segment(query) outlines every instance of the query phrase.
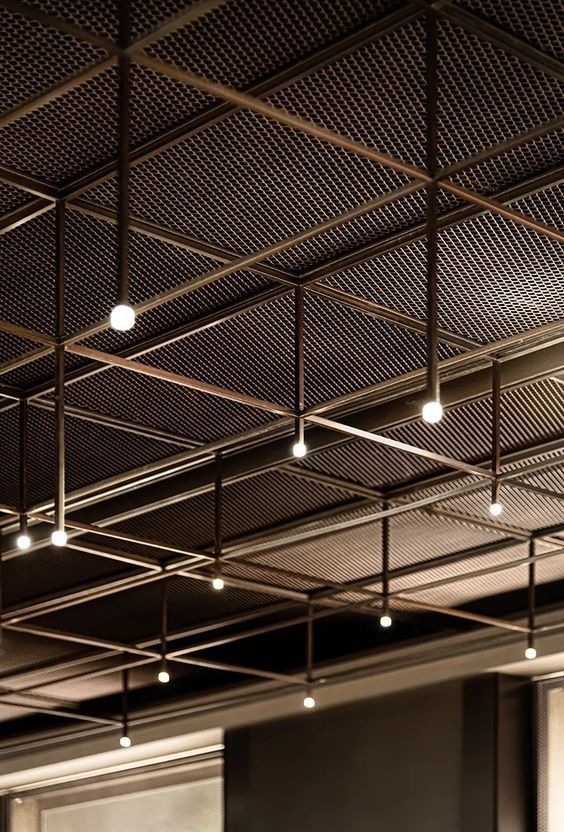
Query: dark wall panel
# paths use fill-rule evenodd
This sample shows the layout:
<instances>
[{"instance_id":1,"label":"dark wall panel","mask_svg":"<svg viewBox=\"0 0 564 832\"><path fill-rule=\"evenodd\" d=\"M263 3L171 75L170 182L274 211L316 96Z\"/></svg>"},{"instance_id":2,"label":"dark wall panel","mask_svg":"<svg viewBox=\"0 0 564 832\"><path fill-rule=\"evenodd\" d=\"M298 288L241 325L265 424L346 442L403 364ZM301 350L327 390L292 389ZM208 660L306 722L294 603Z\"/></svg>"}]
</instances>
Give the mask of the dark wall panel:
<instances>
[{"instance_id":1,"label":"dark wall panel","mask_svg":"<svg viewBox=\"0 0 564 832\"><path fill-rule=\"evenodd\" d=\"M229 732L226 738L226 832L392 832L526 832L525 817L526 791L521 777L507 777L509 764L522 770L528 755L522 729L523 711L513 708L505 715L507 698L500 695L499 677L491 676L469 682L455 682L380 698ZM503 754L504 777L500 777L499 725L503 725L504 744L511 732L516 738L511 761ZM512 805L510 827L500 815L498 806Z\"/></svg>"}]
</instances>

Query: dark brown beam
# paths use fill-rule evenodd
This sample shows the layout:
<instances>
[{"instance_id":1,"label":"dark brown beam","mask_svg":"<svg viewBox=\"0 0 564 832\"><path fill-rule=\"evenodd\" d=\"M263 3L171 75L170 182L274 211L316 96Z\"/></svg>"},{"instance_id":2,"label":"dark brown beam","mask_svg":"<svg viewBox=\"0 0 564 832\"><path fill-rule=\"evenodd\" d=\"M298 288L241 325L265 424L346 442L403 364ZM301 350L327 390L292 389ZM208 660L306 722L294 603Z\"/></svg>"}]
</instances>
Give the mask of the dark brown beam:
<instances>
[{"instance_id":1,"label":"dark brown beam","mask_svg":"<svg viewBox=\"0 0 564 832\"><path fill-rule=\"evenodd\" d=\"M105 427L125 432L161 443L171 444L179 447L194 448L201 446L202 442L147 426L109 416L69 405L65 405L65 416L85 421ZM50 400L33 399L29 399L30 405L36 408L53 411L56 405Z\"/></svg>"},{"instance_id":2,"label":"dark brown beam","mask_svg":"<svg viewBox=\"0 0 564 832\"><path fill-rule=\"evenodd\" d=\"M39 197L53 201L57 200L59 191L57 186L50 182L41 179L30 174L21 172L5 166L0 166L0 180Z\"/></svg>"},{"instance_id":3,"label":"dark brown beam","mask_svg":"<svg viewBox=\"0 0 564 832\"><path fill-rule=\"evenodd\" d=\"M54 203L41 198L37 198L33 200L17 207L8 212L0 218L0 236L25 223L34 219L54 207Z\"/></svg>"},{"instance_id":4,"label":"dark brown beam","mask_svg":"<svg viewBox=\"0 0 564 832\"><path fill-rule=\"evenodd\" d=\"M66 347L67 352L101 363L116 367L204 393L263 410L281 416L292 416L292 411L288 408L262 400L244 393L230 390L205 382L194 379L156 367L129 359L123 358L78 344L74 344Z\"/></svg>"}]
</instances>

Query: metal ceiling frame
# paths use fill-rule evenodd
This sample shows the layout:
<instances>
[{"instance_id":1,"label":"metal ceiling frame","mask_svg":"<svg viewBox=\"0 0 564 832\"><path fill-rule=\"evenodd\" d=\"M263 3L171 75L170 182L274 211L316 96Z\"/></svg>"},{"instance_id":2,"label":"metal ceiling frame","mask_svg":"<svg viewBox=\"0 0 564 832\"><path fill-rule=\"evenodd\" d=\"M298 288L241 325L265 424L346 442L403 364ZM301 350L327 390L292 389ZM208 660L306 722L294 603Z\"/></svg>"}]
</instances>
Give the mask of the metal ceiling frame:
<instances>
[{"instance_id":1,"label":"metal ceiling frame","mask_svg":"<svg viewBox=\"0 0 564 832\"><path fill-rule=\"evenodd\" d=\"M479 194L454 182L450 177L452 173L464 169L459 165L475 164L475 158L451 167L448 171L438 171L436 175L394 158L306 120L299 118L260 100L265 95L280 87L281 82L263 82L264 87L243 92L226 87L165 62L138 54L148 43L184 25L197 16L221 4L224 0L203 0L190 10L168 22L150 35L132 44L123 51L115 44L82 29L15 0L4 0L0 5L38 21L44 25L62 31L109 51L114 57L84 71L82 78L91 77L105 63L104 69L111 65L116 58L128 54L138 64L200 89L224 101L226 105L218 106L214 117L204 116L197 130L241 108L250 110L322 141L327 141L343 149L369 159L413 178L412 182L396 191L378 198L340 216L326 221L299 234L247 256L232 259L229 254L227 264L183 285L144 302L138 306L138 311L146 311L181 296L195 288L244 268L251 268L270 256L285 250L341 224L425 186L437 187L446 190L474 207L473 212L489 211L563 243L564 233L506 206L503 201ZM372 24L374 28L367 34L370 27L365 27L362 34L354 33L333 46L321 50L317 55L318 60L327 62L343 54L343 49L357 48L360 44L388 31L423 13L440 15L486 39L534 66L561 80L564 76L562 64L534 47L484 21L476 15L453 6L443 0L433 3L412 2L398 12ZM22 366L54 349L62 356L63 349L93 360L135 371L158 376L162 379L187 385L202 390L203 383L177 376L173 379L172 374L127 358L106 354L80 346L76 342L87 336L81 333L65 338L59 330L57 339L3 322L0 325L0 331L9 332L39 343L45 346L17 358L18 366ZM431 452L409 446L354 425L346 426L341 423L321 417L319 413L336 407L340 408L375 392L372 388L343 397L304 412L305 418L321 427L342 431L374 441L383 441L387 444L392 444L399 450L414 452L445 464L457 463L454 467L490 479L492 474L476 466L470 466ZM41 183L35 178L12 171L3 171L2 178L24 189L40 195L40 199L19 208L0 220L3 231L15 227L39 215L52 206L44 200L57 200L58 212L63 208L61 200L76 197L77 191L57 189L47 183ZM17 623L7 622L5 627L74 643L100 647L111 652L133 653L146 659L160 659L162 655L133 646L112 642L103 642L97 639L85 639L79 636L35 628L27 628ZM500 620L427 604L411 599L406 599L396 596L397 600L409 605L458 617L469 618L480 623L516 630L525 633L531 633L531 628ZM248 396L221 389L211 385L205 385L206 392L236 400L259 407L284 417L293 416L292 411ZM470 342L463 345L457 344L469 352L443 362L449 366L465 364L478 358L495 355L498 359L499 345L478 345L474 348ZM12 113L10 120L30 111L35 106L39 106L59 94L82 82L80 73L72 79L68 79L40 96L25 103L17 114ZM261 675L277 681L289 682L293 677L245 668L230 667L216 662L204 661L203 666L249 674ZM162 571L167 574L179 574L189 578L198 579L207 578L186 571L186 566L195 565L193 556L181 565L177 562L166 565ZM172 652L168 657L175 660L197 664L202 662L184 658L185 653L200 649L206 649L209 644ZM310 72L324 64L315 64L316 56L310 56L297 64L301 73ZM164 144L157 146L153 140L154 149L151 154L170 145L171 141L179 141L194 133L194 125L185 133L178 132L175 139L167 138ZM351 589L344 584L332 587L328 594L316 593L315 598L321 603L325 599ZM320 279L325 274L314 277L307 275L298 277L294 275L293 279L286 279L286 283L298 282L302 286ZM15 391L4 385L2 393L20 398L27 397L27 391ZM528 140L534 131L528 131L528 138L518 137L503 144L506 149ZM139 559L137 565L152 568L151 580L162 576L155 573L155 566ZM526 540L546 536L546 530L538 530L525 536ZM406 508L401 506L380 512L379 516L384 517ZM426 323L406 319L410 316L404 316L403 324L420 327ZM290 70L286 70L286 84L296 79L296 66L292 77ZM347 298L348 303L360 302L367 309L366 300ZM323 614L333 614L344 607L338 603L338 609L323 610ZM477 155L484 158L491 158L492 148ZM554 545L558 545L559 539L548 536L547 540ZM386 310L373 308L373 314L386 314ZM454 335L444 332L440 334L446 341ZM519 534L519 531L497 526L504 531ZM555 325L556 344L562 339ZM452 496L453 491L439 496L441 500ZM549 129L549 125L544 125L534 133L539 136L539 130ZM265 632L265 628L255 628L254 633ZM111 175L106 166L104 179ZM139 154L136 162L148 157ZM302 677L293 681L304 685ZM398 314L393 310L387 310L387 315ZM229 580L241 583L240 579L228 577ZM196 451L206 454L205 447ZM92 719L86 715L82 715L77 718ZM372 592L374 598L379 598L380 594ZM85 187L91 187L94 182L90 181ZM103 325L96 327L95 332L102 329ZM512 361L508 360L504 366L511 365ZM234 638L246 637L243 633ZM82 524L87 526L92 530L92 524ZM393 323L401 323L398 317ZM479 370L473 374L478 375L483 371ZM242 549L236 549L236 553L241 553ZM82 531L79 524L76 531ZM62 267L61 257L58 265ZM4 365L3 373L8 371ZM15 369L12 363L9 369ZM466 518L470 523L473 518ZM291 626L285 623L280 626ZM319 267L315 272L319 275ZM268 276L276 278L272 273ZM501 474L500 480L506 476ZM504 568L512 568L506 564ZM254 582L246 582L255 586Z\"/></svg>"}]
</instances>

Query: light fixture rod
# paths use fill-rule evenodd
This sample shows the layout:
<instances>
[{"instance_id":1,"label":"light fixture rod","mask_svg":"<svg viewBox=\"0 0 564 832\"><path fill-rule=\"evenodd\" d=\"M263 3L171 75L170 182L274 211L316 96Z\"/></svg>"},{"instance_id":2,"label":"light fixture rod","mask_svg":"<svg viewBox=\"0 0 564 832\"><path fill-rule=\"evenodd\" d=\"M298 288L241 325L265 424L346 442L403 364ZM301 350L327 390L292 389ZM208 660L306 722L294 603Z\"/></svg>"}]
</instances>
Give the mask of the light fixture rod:
<instances>
[{"instance_id":1,"label":"light fixture rod","mask_svg":"<svg viewBox=\"0 0 564 832\"><path fill-rule=\"evenodd\" d=\"M304 289L301 285L295 288L295 406L296 417L295 430L295 443L304 443L304 425L303 414L305 407L304 336Z\"/></svg>"},{"instance_id":2,"label":"light fixture rod","mask_svg":"<svg viewBox=\"0 0 564 832\"><path fill-rule=\"evenodd\" d=\"M161 584L162 590L161 621L161 652L163 661L165 660L167 648L168 628L168 580L163 580Z\"/></svg>"},{"instance_id":3,"label":"light fixture rod","mask_svg":"<svg viewBox=\"0 0 564 832\"><path fill-rule=\"evenodd\" d=\"M382 594L383 602L382 607L384 616L389 616L389 580L390 558L390 520L389 516L385 516L382 521ZM386 502L383 509L387 508Z\"/></svg>"},{"instance_id":4,"label":"light fixture rod","mask_svg":"<svg viewBox=\"0 0 564 832\"><path fill-rule=\"evenodd\" d=\"M20 454L19 489L20 529L20 535L27 535L28 527L27 509L28 497L28 403L26 399L21 399L19 405L19 450Z\"/></svg>"},{"instance_id":5,"label":"light fixture rod","mask_svg":"<svg viewBox=\"0 0 564 832\"><path fill-rule=\"evenodd\" d=\"M220 450L216 454L216 467L214 489L214 545L215 567L215 576L219 578L221 571L222 537L223 515L223 494L222 471L223 456Z\"/></svg>"},{"instance_id":6,"label":"light fixture rod","mask_svg":"<svg viewBox=\"0 0 564 832\"><path fill-rule=\"evenodd\" d=\"M437 173L437 108L438 78L437 55L437 21L434 12L428 11L426 17L426 104L427 114L426 159L427 172L433 179L427 183L426 191L427 197L427 368L427 401L432 402L440 402L438 362L438 277L437 273L438 247L437 197L438 186L434 178Z\"/></svg>"},{"instance_id":7,"label":"light fixture rod","mask_svg":"<svg viewBox=\"0 0 564 832\"><path fill-rule=\"evenodd\" d=\"M118 291L118 303L129 305L129 243L128 239L129 225L129 190L130 168L130 79L131 61L128 54L121 53L118 60L119 82L119 130L118 175L119 190L118 213L119 284ZM120 22L119 26L120 46L125 50L129 44L130 36L130 2L123 0L119 3L120 11Z\"/></svg>"},{"instance_id":8,"label":"light fixture rod","mask_svg":"<svg viewBox=\"0 0 564 832\"><path fill-rule=\"evenodd\" d=\"M536 594L536 564L535 560L536 550L536 542L533 537L529 542L529 552L528 581L528 626L529 630L528 637L528 648L535 648L535 616Z\"/></svg>"},{"instance_id":9,"label":"light fixture rod","mask_svg":"<svg viewBox=\"0 0 564 832\"><path fill-rule=\"evenodd\" d=\"M309 685L312 681L313 669L313 654L314 644L313 640L314 634L314 629L313 606L311 602L309 602L308 607L307 629L306 640L306 679Z\"/></svg>"},{"instance_id":10,"label":"light fixture rod","mask_svg":"<svg viewBox=\"0 0 564 832\"><path fill-rule=\"evenodd\" d=\"M56 378L55 383L56 457L56 487L54 504L55 514L55 530L64 531L65 495L65 429L64 416L65 394L65 349L63 343L65 331L65 281L64 277L65 263L65 203L59 199L56 206L56 256L57 272L56 295L56 335L57 343L55 349Z\"/></svg>"},{"instance_id":11,"label":"light fixture rod","mask_svg":"<svg viewBox=\"0 0 564 832\"><path fill-rule=\"evenodd\" d=\"M128 737L129 732L128 696L129 690L129 669L125 667L122 671L122 736Z\"/></svg>"},{"instance_id":12,"label":"light fixture rod","mask_svg":"<svg viewBox=\"0 0 564 832\"><path fill-rule=\"evenodd\" d=\"M500 488L499 477L501 473L501 363L495 359L492 363L492 472L494 476L492 483L492 504L498 504Z\"/></svg>"}]
</instances>

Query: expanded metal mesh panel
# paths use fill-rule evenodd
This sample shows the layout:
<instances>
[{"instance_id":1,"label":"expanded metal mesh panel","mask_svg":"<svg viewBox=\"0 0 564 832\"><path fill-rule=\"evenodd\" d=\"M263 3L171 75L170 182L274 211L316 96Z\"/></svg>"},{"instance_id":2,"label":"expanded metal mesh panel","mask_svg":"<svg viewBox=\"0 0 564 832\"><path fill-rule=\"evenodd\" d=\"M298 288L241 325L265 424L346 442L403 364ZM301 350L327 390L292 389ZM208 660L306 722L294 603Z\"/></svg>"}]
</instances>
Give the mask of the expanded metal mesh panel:
<instances>
[{"instance_id":1,"label":"expanded metal mesh panel","mask_svg":"<svg viewBox=\"0 0 564 832\"><path fill-rule=\"evenodd\" d=\"M284 536L279 539L279 546L273 546L271 550L247 556L246 559L298 571L313 576L341 582L381 573L381 521L374 521L363 525L313 538L302 542L284 544ZM392 517L390 521L390 560L391 568L405 567L458 551L498 540L503 536L493 531L480 529L459 521L448 520L419 512ZM357 512L352 516L370 515L377 509L370 507ZM347 519L347 514L333 520ZM330 529L331 523L327 523L326 529Z\"/></svg>"},{"instance_id":2,"label":"expanded metal mesh panel","mask_svg":"<svg viewBox=\"0 0 564 832\"><path fill-rule=\"evenodd\" d=\"M73 332L105 319L115 302L118 289L118 256L116 227L70 210L67 217L66 286L66 325L68 331ZM209 313L271 285L267 280L247 272L242 272L219 283L209 285L188 294L183 298L140 316L133 331L125 334L107 333L91 338L87 344L102 349L115 351L129 344L139 342L147 337ZM207 273L219 265L216 261L138 233L130 232L130 289L132 303L143 301L179 284Z\"/></svg>"},{"instance_id":3,"label":"expanded metal mesh panel","mask_svg":"<svg viewBox=\"0 0 564 832\"><path fill-rule=\"evenodd\" d=\"M279 240L401 185L406 179L367 160L315 140L249 112L236 114L196 136L134 167L131 178L131 210L134 215L246 253ZM115 206L115 183L109 182L87 191L88 199Z\"/></svg>"},{"instance_id":4,"label":"expanded metal mesh panel","mask_svg":"<svg viewBox=\"0 0 564 832\"><path fill-rule=\"evenodd\" d=\"M557 56L564 57L564 31L562 23L562 10L560 0L543 0L543 2L531 3L526 0L457 0L458 4L492 21L504 29Z\"/></svg>"},{"instance_id":5,"label":"expanded metal mesh panel","mask_svg":"<svg viewBox=\"0 0 564 832\"><path fill-rule=\"evenodd\" d=\"M269 74L280 65L284 65L351 30L394 5L393 0L340 0L329 7L319 0L281 0L277 2L258 0L233 0L212 12L150 46L148 52L170 62L231 85L243 87ZM178 2L173 8L184 6Z\"/></svg>"},{"instance_id":6,"label":"expanded metal mesh panel","mask_svg":"<svg viewBox=\"0 0 564 832\"><path fill-rule=\"evenodd\" d=\"M489 401L480 401L449 409L441 423L430 428L420 420L388 431L387 435L421 447L425 447L461 459L472 460L489 459L491 452L491 407ZM555 382L548 380L502 393L501 430L501 447L503 453L529 446L540 439L560 436L564 427L564 393Z\"/></svg>"},{"instance_id":7,"label":"expanded metal mesh panel","mask_svg":"<svg viewBox=\"0 0 564 832\"><path fill-rule=\"evenodd\" d=\"M110 68L62 95L49 103L3 128L0 145L5 164L55 181L72 180L73 175L116 157L118 145L118 69ZM130 144L134 146L213 104L213 100L184 85L132 64L130 107Z\"/></svg>"},{"instance_id":8,"label":"expanded metal mesh panel","mask_svg":"<svg viewBox=\"0 0 564 832\"><path fill-rule=\"evenodd\" d=\"M559 244L499 216L487 215L439 233L439 321L441 326L479 341L493 341L562 318L562 258ZM396 308L420 318L425 318L425 294L426 250L424 242L416 242L326 280L329 284Z\"/></svg>"},{"instance_id":9,"label":"expanded metal mesh panel","mask_svg":"<svg viewBox=\"0 0 564 832\"><path fill-rule=\"evenodd\" d=\"M67 419L65 425L66 487L69 491L156 460L168 457L176 450L170 444L158 442L77 419ZM29 415L29 495L31 503L52 499L56 483L55 466L55 424L54 413L31 408Z\"/></svg>"},{"instance_id":10,"label":"expanded metal mesh panel","mask_svg":"<svg viewBox=\"0 0 564 832\"><path fill-rule=\"evenodd\" d=\"M371 442L353 440L321 452L309 455L305 462L299 462L301 466L342 478L364 485L378 487L388 487L405 481L419 478L439 470L439 466L420 457L399 452Z\"/></svg>"},{"instance_id":11,"label":"expanded metal mesh panel","mask_svg":"<svg viewBox=\"0 0 564 832\"><path fill-rule=\"evenodd\" d=\"M54 334L55 322L55 249L54 220L51 211L0 237L0 256L2 263L2 273L0 279L0 318L49 334Z\"/></svg>"},{"instance_id":12,"label":"expanded metal mesh panel","mask_svg":"<svg viewBox=\"0 0 564 832\"><path fill-rule=\"evenodd\" d=\"M341 226L328 233L320 235L305 243L299 245L269 260L270 263L302 273L318 266L323 266L337 257L361 248L367 244L394 238L399 232L424 222L426 215L426 200L424 194L416 193L375 211L365 216ZM440 191L439 205L444 211L456 203L455 199Z\"/></svg>"},{"instance_id":13,"label":"expanded metal mesh panel","mask_svg":"<svg viewBox=\"0 0 564 832\"><path fill-rule=\"evenodd\" d=\"M3 566L4 585L3 602L5 606L19 605L53 593L61 593L68 589L94 581L135 573L135 569L129 568L126 564L92 554L65 548L61 549L49 547L35 552L31 551L20 556L9 560ZM33 537L33 527L31 526L29 535Z\"/></svg>"},{"instance_id":14,"label":"expanded metal mesh panel","mask_svg":"<svg viewBox=\"0 0 564 832\"><path fill-rule=\"evenodd\" d=\"M79 653L83 649L79 646L69 644L49 638L15 632L5 629L3 633L2 648L2 673L25 673L34 667L43 665L51 660L55 660L72 653Z\"/></svg>"},{"instance_id":15,"label":"expanded metal mesh panel","mask_svg":"<svg viewBox=\"0 0 564 832\"><path fill-rule=\"evenodd\" d=\"M32 350L36 349L39 345L25 339L6 333L0 333L0 364L23 355ZM13 383L7 381L9 375L4 373L0 383Z\"/></svg>"},{"instance_id":16,"label":"expanded metal mesh panel","mask_svg":"<svg viewBox=\"0 0 564 832\"><path fill-rule=\"evenodd\" d=\"M564 131L553 131L540 138L517 147L492 159L473 166L452 177L465 186L480 192L491 194L546 171L555 170L564 163Z\"/></svg>"},{"instance_id":17,"label":"expanded metal mesh panel","mask_svg":"<svg viewBox=\"0 0 564 832\"><path fill-rule=\"evenodd\" d=\"M55 84L76 73L83 68L100 60L105 56L103 52L86 43L79 43L69 35L59 33L45 28L38 22L27 20L20 16L0 10L0 38L2 45L2 55L0 81L2 93L0 97L0 111L8 110L45 91Z\"/></svg>"},{"instance_id":18,"label":"expanded metal mesh panel","mask_svg":"<svg viewBox=\"0 0 564 832\"><path fill-rule=\"evenodd\" d=\"M481 598L521 589L525 591L528 581L528 570L526 565L517 567L482 577L478 577L420 592L414 593L412 597L430 603L449 606L459 606L477 598ZM548 560L543 560L536 565L536 575L537 585L564 579L564 561L561 556ZM496 557L495 563L500 563L501 552ZM488 566L487 561L481 561L481 566ZM523 593L523 603L525 600L525 592Z\"/></svg>"},{"instance_id":19,"label":"expanded metal mesh panel","mask_svg":"<svg viewBox=\"0 0 564 832\"><path fill-rule=\"evenodd\" d=\"M201 441L209 441L238 434L269 422L277 417L260 410L194 391L117 368L110 368L105 372L72 385L67 390L67 403L127 420L133 421Z\"/></svg>"},{"instance_id":20,"label":"expanded metal mesh panel","mask_svg":"<svg viewBox=\"0 0 564 832\"><path fill-rule=\"evenodd\" d=\"M518 529L534 529L553 526L564 522L563 503L561 499L553 499L547 496L530 492L510 485L510 480L508 484L502 487L500 499L503 505L503 513L497 520L501 526L506 526ZM492 519L488 514L488 507L491 500L490 491L487 487L479 491L444 500L441 504L441 508L458 512L488 521Z\"/></svg>"},{"instance_id":21,"label":"expanded metal mesh panel","mask_svg":"<svg viewBox=\"0 0 564 832\"><path fill-rule=\"evenodd\" d=\"M32 200L34 198L29 194L15 187L5 183L0 183L0 215L7 213L13 209L18 207L23 204Z\"/></svg>"},{"instance_id":22,"label":"expanded metal mesh panel","mask_svg":"<svg viewBox=\"0 0 564 832\"><path fill-rule=\"evenodd\" d=\"M368 442L351 440L310 455L298 465L365 485L377 487L398 485L404 481L414 480L442 469L439 465L428 460ZM455 459L476 462L489 459L491 454L491 403L484 400L449 408L440 423L430 426L419 420L384 431L384 435L416 446L451 456ZM501 440L502 454L532 445L541 438L560 437L564 428L564 386L547 379L524 388L504 392L502 396ZM517 466L506 466L508 470Z\"/></svg>"},{"instance_id":23,"label":"expanded metal mesh panel","mask_svg":"<svg viewBox=\"0 0 564 832\"><path fill-rule=\"evenodd\" d=\"M305 78L269 98L270 103L301 115L347 136L413 163L425 165L425 28L419 21L415 21Z\"/></svg>"},{"instance_id":24,"label":"expanded metal mesh panel","mask_svg":"<svg viewBox=\"0 0 564 832\"><path fill-rule=\"evenodd\" d=\"M225 486L223 490L222 531L225 542L258 529L267 529L289 520L303 518L306 523L308 515L351 498L347 492L304 481L273 470L232 485ZM118 529L144 537L149 537L173 545L181 545L180 541L189 546L211 547L214 535L214 496L212 492L204 494L131 519L119 524Z\"/></svg>"},{"instance_id":25,"label":"expanded metal mesh panel","mask_svg":"<svg viewBox=\"0 0 564 832\"><path fill-rule=\"evenodd\" d=\"M114 639L119 633L119 640L131 643L146 638L159 636L161 624L162 589L157 582L129 590L125 593L98 599L35 619L39 625L109 640ZM179 577L168 580L167 599L170 629L175 630L192 624L224 617L229 614L272 603L273 597L231 587L228 592L215 592L209 582Z\"/></svg>"},{"instance_id":26,"label":"expanded metal mesh panel","mask_svg":"<svg viewBox=\"0 0 564 832\"><path fill-rule=\"evenodd\" d=\"M439 158L441 164L450 164L539 124L561 115L561 89L557 80L546 75L480 38L441 20L439 42L439 109L438 118Z\"/></svg>"},{"instance_id":27,"label":"expanded metal mesh panel","mask_svg":"<svg viewBox=\"0 0 564 832\"><path fill-rule=\"evenodd\" d=\"M2 381L25 389L39 383L45 383L54 386L55 374L55 363L54 352L33 361L7 373L2 376ZM65 368L66 372L84 363L84 360L77 356L68 353L65 357ZM34 348L38 348L39 344L34 344Z\"/></svg>"},{"instance_id":28,"label":"expanded metal mesh panel","mask_svg":"<svg viewBox=\"0 0 564 832\"><path fill-rule=\"evenodd\" d=\"M519 477L521 481L537 487L546 489L560 495L564 495L564 453L559 455L559 461L554 465L554 460L548 461L545 467L539 471L531 472L524 471Z\"/></svg>"},{"instance_id":29,"label":"expanded metal mesh panel","mask_svg":"<svg viewBox=\"0 0 564 832\"><path fill-rule=\"evenodd\" d=\"M114 0L36 0L32 2L25 0L26 4L47 14L54 15L84 29L94 32L99 35L111 39L118 39L118 3Z\"/></svg>"},{"instance_id":30,"label":"expanded metal mesh panel","mask_svg":"<svg viewBox=\"0 0 564 832\"><path fill-rule=\"evenodd\" d=\"M18 415L17 408L13 408L6 412L0 413L0 434L3 438L2 445L2 474L0 478L0 501L10 505L15 505L17 501L19 477L19 464Z\"/></svg>"},{"instance_id":31,"label":"expanded metal mesh panel","mask_svg":"<svg viewBox=\"0 0 564 832\"><path fill-rule=\"evenodd\" d=\"M539 219L544 222L557 228L562 225L562 207L564 196L564 185L560 184L550 189L532 195L513 203L511 207L524 213Z\"/></svg>"}]
</instances>

